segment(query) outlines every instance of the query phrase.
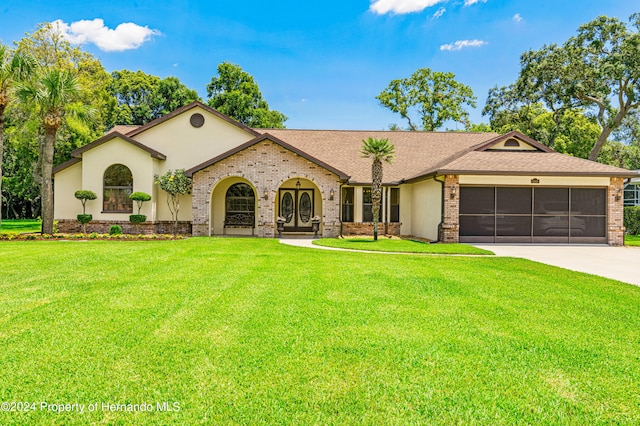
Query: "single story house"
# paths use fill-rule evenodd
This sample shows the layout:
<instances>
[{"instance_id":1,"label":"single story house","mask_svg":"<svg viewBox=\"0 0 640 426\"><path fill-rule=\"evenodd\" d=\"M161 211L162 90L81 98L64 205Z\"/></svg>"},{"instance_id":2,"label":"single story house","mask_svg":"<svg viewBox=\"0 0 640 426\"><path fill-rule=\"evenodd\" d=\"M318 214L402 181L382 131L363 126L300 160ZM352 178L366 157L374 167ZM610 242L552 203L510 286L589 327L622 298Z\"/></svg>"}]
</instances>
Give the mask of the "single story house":
<instances>
[{"instance_id":1,"label":"single story house","mask_svg":"<svg viewBox=\"0 0 640 426\"><path fill-rule=\"evenodd\" d=\"M623 190L625 179L639 175L627 170L561 154L516 131L502 135L491 133L256 129L245 126L197 101L142 126L117 126L102 138L72 152L73 158L54 169L55 213L61 231L72 232L80 230L76 218L82 206L73 196L77 189L93 190L99 198L86 204L94 219L87 229L104 233L112 223L129 226L128 217L135 209L128 195L137 190L151 194L153 199L143 205L142 214L147 215L146 232L169 232L171 220L165 193L154 184L154 177L176 169L184 169L193 181L192 194L182 197L179 215L180 232L199 236L232 235L278 236L277 218L284 217L284 234L309 234L312 230L312 218L320 218L319 234L325 237L372 233L371 184L371 161L360 155L363 138L387 138L396 146L395 162L384 165L383 198L379 220L382 233L408 235L446 242L605 243L623 245Z\"/></svg>"}]
</instances>

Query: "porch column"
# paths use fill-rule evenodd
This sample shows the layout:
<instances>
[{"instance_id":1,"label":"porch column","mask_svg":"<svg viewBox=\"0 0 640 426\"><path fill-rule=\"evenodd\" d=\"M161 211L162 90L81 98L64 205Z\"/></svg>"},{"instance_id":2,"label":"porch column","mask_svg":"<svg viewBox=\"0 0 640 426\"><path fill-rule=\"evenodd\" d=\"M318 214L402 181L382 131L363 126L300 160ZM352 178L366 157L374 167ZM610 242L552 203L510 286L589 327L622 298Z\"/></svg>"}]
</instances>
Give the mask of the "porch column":
<instances>
[{"instance_id":1,"label":"porch column","mask_svg":"<svg viewBox=\"0 0 640 426\"><path fill-rule=\"evenodd\" d=\"M445 175L444 191L443 195L444 199L443 208L444 206L442 229L440 238L443 243L459 243L459 202L460 198L459 177L458 175Z\"/></svg>"},{"instance_id":2,"label":"porch column","mask_svg":"<svg viewBox=\"0 0 640 426\"><path fill-rule=\"evenodd\" d=\"M623 213L624 208L623 204L624 194L624 178L610 178L610 184L608 188L607 218L608 222L608 244L614 246L620 246L624 245L624 236L625 230L624 226Z\"/></svg>"}]
</instances>

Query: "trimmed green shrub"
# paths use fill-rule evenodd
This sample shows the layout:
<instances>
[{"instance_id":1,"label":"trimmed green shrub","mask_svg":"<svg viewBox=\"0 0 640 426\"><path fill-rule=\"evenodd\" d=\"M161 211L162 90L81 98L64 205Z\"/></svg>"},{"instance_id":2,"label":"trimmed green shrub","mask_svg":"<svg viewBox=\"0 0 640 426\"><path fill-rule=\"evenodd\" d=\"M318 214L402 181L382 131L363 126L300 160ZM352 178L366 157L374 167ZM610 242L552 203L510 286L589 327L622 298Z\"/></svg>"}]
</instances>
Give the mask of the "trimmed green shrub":
<instances>
[{"instance_id":1,"label":"trimmed green shrub","mask_svg":"<svg viewBox=\"0 0 640 426\"><path fill-rule=\"evenodd\" d=\"M629 206L624 208L624 225L628 234L635 235L640 235L640 206Z\"/></svg>"},{"instance_id":2,"label":"trimmed green shrub","mask_svg":"<svg viewBox=\"0 0 640 426\"><path fill-rule=\"evenodd\" d=\"M98 197L97 196L95 192L88 190L79 190L75 192L74 196L81 201L83 208L83 216L86 212L85 209L86 201L89 200L94 200Z\"/></svg>"},{"instance_id":3,"label":"trimmed green shrub","mask_svg":"<svg viewBox=\"0 0 640 426\"><path fill-rule=\"evenodd\" d=\"M143 192L133 192L129 197L131 200L136 201L138 209L138 215L140 215L140 212L143 202L150 201L152 197L148 194ZM131 220L134 224L133 220Z\"/></svg>"},{"instance_id":4,"label":"trimmed green shrub","mask_svg":"<svg viewBox=\"0 0 640 426\"><path fill-rule=\"evenodd\" d=\"M92 215L90 214L78 214L77 217L78 222L84 225L84 224L89 223L92 219Z\"/></svg>"},{"instance_id":5,"label":"trimmed green shrub","mask_svg":"<svg viewBox=\"0 0 640 426\"><path fill-rule=\"evenodd\" d=\"M119 225L113 225L110 227L109 234L112 235L118 235L122 234L122 227Z\"/></svg>"},{"instance_id":6,"label":"trimmed green shrub","mask_svg":"<svg viewBox=\"0 0 640 426\"><path fill-rule=\"evenodd\" d=\"M134 214L129 216L130 222L131 222L136 225L137 225L146 221L147 216L145 215L138 214Z\"/></svg>"},{"instance_id":7,"label":"trimmed green shrub","mask_svg":"<svg viewBox=\"0 0 640 426\"><path fill-rule=\"evenodd\" d=\"M86 214L82 213L84 214L78 214L77 217L78 222L82 225L83 234L86 234L86 224L89 223L92 219L92 215L90 214Z\"/></svg>"}]
</instances>

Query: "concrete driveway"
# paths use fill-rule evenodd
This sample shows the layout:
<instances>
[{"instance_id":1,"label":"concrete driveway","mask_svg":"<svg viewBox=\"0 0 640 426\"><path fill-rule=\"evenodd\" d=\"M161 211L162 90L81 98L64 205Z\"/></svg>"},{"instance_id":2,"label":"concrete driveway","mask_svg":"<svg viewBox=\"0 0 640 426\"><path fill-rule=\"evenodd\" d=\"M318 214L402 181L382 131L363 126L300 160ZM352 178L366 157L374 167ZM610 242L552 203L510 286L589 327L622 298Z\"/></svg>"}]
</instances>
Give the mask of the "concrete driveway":
<instances>
[{"instance_id":1,"label":"concrete driveway","mask_svg":"<svg viewBox=\"0 0 640 426\"><path fill-rule=\"evenodd\" d=\"M584 272L625 282L640 286L640 247L614 247L603 245L528 245L506 244L473 244L477 247L492 251L499 256L505 256L523 258L576 271Z\"/></svg>"}]
</instances>

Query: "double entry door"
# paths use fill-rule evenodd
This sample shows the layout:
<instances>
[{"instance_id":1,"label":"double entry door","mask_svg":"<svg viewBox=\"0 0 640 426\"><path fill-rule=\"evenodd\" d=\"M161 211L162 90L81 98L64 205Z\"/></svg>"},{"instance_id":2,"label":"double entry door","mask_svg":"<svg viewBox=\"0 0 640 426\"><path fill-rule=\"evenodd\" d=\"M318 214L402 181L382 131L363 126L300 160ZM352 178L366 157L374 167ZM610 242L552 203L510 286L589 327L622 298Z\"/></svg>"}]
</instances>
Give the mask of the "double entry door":
<instances>
[{"instance_id":1,"label":"double entry door","mask_svg":"<svg viewBox=\"0 0 640 426\"><path fill-rule=\"evenodd\" d=\"M279 216L285 218L284 229L285 232L312 232L312 219L314 212L314 189L293 188L293 189L284 188L279 189Z\"/></svg>"}]
</instances>

